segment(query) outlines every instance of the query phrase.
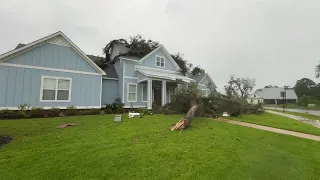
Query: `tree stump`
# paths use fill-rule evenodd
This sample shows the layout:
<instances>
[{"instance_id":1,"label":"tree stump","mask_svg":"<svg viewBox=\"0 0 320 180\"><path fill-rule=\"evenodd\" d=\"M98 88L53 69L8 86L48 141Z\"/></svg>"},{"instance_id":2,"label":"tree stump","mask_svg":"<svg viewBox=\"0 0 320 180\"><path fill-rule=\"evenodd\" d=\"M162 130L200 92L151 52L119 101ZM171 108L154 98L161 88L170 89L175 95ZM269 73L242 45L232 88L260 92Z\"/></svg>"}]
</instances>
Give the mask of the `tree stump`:
<instances>
[{"instance_id":1,"label":"tree stump","mask_svg":"<svg viewBox=\"0 0 320 180\"><path fill-rule=\"evenodd\" d=\"M178 130L183 130L190 126L191 121L194 117L195 112L198 106L196 105L195 105L191 107L183 119L179 120L175 125L171 127L171 131Z\"/></svg>"}]
</instances>

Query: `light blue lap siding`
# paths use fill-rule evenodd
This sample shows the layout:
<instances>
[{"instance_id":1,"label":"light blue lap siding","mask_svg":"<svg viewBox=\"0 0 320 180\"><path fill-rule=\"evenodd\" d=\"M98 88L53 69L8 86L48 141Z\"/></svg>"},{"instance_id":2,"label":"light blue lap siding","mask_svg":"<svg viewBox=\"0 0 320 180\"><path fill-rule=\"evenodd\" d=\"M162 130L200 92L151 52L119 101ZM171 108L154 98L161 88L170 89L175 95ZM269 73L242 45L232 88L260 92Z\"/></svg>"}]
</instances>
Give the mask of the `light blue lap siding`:
<instances>
[{"instance_id":1,"label":"light blue lap siding","mask_svg":"<svg viewBox=\"0 0 320 180\"><path fill-rule=\"evenodd\" d=\"M2 66L0 64L0 107L15 107L21 104L27 104L31 106L41 107L45 107L74 106L100 106L100 98L101 76L95 75L88 75L71 73L32 69L12 67ZM72 85L71 102L40 102L40 96L41 76L45 76L62 77L72 78Z\"/></svg>"},{"instance_id":2,"label":"light blue lap siding","mask_svg":"<svg viewBox=\"0 0 320 180\"><path fill-rule=\"evenodd\" d=\"M7 63L19 64L24 65L44 67L50 68L54 68L81 71L99 73L95 69L78 54L73 48L65 46L46 43L42 45L31 50L14 57L8 60Z\"/></svg>"},{"instance_id":3,"label":"light blue lap siding","mask_svg":"<svg viewBox=\"0 0 320 180\"><path fill-rule=\"evenodd\" d=\"M160 49L159 50L155 52L149 57L143 61L142 65L145 66L153 68L165 69L166 70L176 71L176 68L172 62L166 54ZM162 56L165 57L165 68L157 67L156 66L155 61L156 63L156 58L157 54L158 56Z\"/></svg>"},{"instance_id":4,"label":"light blue lap siding","mask_svg":"<svg viewBox=\"0 0 320 180\"><path fill-rule=\"evenodd\" d=\"M102 107L106 105L107 104L111 104L115 101L116 100L114 99L119 97L119 82L116 80L109 80L103 79L103 85L102 90L103 88L102 95Z\"/></svg>"}]
</instances>

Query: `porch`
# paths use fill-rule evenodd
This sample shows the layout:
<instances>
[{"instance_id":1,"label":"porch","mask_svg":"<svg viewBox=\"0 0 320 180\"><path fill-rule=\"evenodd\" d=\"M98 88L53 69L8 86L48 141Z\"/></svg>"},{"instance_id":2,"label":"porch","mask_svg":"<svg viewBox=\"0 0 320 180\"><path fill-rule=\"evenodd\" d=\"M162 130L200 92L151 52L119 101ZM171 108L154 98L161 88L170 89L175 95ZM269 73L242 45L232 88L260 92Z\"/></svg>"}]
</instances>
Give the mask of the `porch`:
<instances>
[{"instance_id":1,"label":"porch","mask_svg":"<svg viewBox=\"0 0 320 180\"><path fill-rule=\"evenodd\" d=\"M194 81L193 79L183 76L177 73L171 73L159 70L158 70L135 69L141 74L139 74L138 83L142 85L142 98L143 102L146 102L147 106L148 109L152 109L153 104L157 106L163 106L171 101L172 96L175 91L175 88L179 86L179 84L187 84Z\"/></svg>"}]
</instances>

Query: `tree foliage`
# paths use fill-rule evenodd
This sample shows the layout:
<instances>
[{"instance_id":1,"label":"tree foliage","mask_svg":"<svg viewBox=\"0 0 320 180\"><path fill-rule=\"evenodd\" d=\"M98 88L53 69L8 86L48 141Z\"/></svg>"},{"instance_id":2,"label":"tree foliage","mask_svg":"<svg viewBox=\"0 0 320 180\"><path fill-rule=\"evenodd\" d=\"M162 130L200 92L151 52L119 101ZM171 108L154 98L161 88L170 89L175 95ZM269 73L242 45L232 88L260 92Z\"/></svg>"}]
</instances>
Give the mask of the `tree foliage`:
<instances>
[{"instance_id":1,"label":"tree foliage","mask_svg":"<svg viewBox=\"0 0 320 180\"><path fill-rule=\"evenodd\" d=\"M182 54L178 52L179 53L171 54L171 56L179 66L182 71L183 76L184 75L188 72L189 72L190 68L190 66L192 65L188 64L187 59L186 61L183 57L183 54Z\"/></svg>"},{"instance_id":2,"label":"tree foliage","mask_svg":"<svg viewBox=\"0 0 320 180\"><path fill-rule=\"evenodd\" d=\"M203 69L198 66L197 66L193 68L191 72L192 75L197 76L195 75L200 75L205 74L205 70Z\"/></svg>"},{"instance_id":3,"label":"tree foliage","mask_svg":"<svg viewBox=\"0 0 320 180\"><path fill-rule=\"evenodd\" d=\"M278 86L268 85L263 88L280 88Z\"/></svg>"},{"instance_id":4,"label":"tree foliage","mask_svg":"<svg viewBox=\"0 0 320 180\"><path fill-rule=\"evenodd\" d=\"M299 80L298 79L294 87L294 89L296 93L299 98L305 95L308 96L320 97L320 84L316 84L315 82L310 79L306 78L303 78Z\"/></svg>"},{"instance_id":5,"label":"tree foliage","mask_svg":"<svg viewBox=\"0 0 320 180\"><path fill-rule=\"evenodd\" d=\"M232 75L231 74L230 79L225 86L225 90L227 94L228 97L239 97L244 100L245 99L249 96L250 92L252 91L255 86L255 79L245 78L238 78L234 76L236 75Z\"/></svg>"},{"instance_id":6,"label":"tree foliage","mask_svg":"<svg viewBox=\"0 0 320 180\"><path fill-rule=\"evenodd\" d=\"M316 77L317 78L319 78L320 76L320 62L319 65L316 66L316 71L315 69Z\"/></svg>"}]
</instances>

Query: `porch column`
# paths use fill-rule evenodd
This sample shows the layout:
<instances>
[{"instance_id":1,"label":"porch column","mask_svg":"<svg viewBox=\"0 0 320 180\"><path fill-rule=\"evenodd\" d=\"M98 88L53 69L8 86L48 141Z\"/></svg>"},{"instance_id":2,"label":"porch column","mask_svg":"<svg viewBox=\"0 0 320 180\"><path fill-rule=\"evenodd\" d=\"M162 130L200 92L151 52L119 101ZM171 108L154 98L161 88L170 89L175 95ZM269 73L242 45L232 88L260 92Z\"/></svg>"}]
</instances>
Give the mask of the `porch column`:
<instances>
[{"instance_id":1,"label":"porch column","mask_svg":"<svg viewBox=\"0 0 320 180\"><path fill-rule=\"evenodd\" d=\"M147 109L152 109L152 80L150 79L148 80L147 81Z\"/></svg>"},{"instance_id":2,"label":"porch column","mask_svg":"<svg viewBox=\"0 0 320 180\"><path fill-rule=\"evenodd\" d=\"M166 103L166 81L162 81L162 105L163 107Z\"/></svg>"},{"instance_id":3,"label":"porch column","mask_svg":"<svg viewBox=\"0 0 320 180\"><path fill-rule=\"evenodd\" d=\"M277 103L277 99L275 99L275 105L279 104Z\"/></svg>"}]
</instances>

